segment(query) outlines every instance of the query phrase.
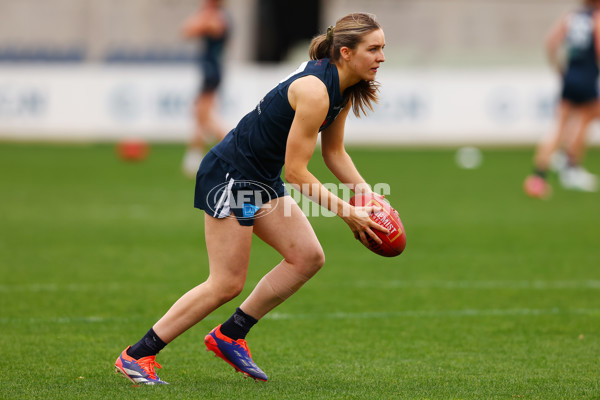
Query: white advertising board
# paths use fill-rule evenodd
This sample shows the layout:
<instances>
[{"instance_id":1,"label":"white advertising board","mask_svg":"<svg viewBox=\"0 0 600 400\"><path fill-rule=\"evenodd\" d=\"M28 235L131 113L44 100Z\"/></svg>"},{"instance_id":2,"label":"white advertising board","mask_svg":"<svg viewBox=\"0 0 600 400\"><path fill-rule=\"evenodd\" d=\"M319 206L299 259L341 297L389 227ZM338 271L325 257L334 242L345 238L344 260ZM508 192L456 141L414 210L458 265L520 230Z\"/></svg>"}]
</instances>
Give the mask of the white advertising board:
<instances>
[{"instance_id":1,"label":"white advertising board","mask_svg":"<svg viewBox=\"0 0 600 400\"><path fill-rule=\"evenodd\" d=\"M186 140L193 128L192 105L198 89L200 74L193 66L32 66L0 66L0 139L19 140L48 140L105 141L134 136L154 141L182 142ZM347 124L347 142L361 144L414 144L418 145L489 144L532 144L553 128L558 82L551 72L543 69L463 70L398 70L381 68L378 78L381 83L380 102L369 116L358 119L351 117ZM278 66L264 67L253 65L230 67L221 90L220 111L227 125L232 128L242 116L253 108L264 94L292 71L295 66Z\"/></svg>"}]
</instances>

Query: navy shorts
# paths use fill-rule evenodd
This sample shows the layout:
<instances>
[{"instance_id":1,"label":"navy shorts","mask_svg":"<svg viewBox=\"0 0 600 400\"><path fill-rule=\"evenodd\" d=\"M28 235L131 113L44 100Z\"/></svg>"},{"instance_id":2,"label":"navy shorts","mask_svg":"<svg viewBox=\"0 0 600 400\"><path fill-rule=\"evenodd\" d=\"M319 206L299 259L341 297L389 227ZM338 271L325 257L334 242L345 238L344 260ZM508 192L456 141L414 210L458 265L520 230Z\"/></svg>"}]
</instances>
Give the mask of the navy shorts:
<instances>
[{"instance_id":1,"label":"navy shorts","mask_svg":"<svg viewBox=\"0 0 600 400\"><path fill-rule=\"evenodd\" d=\"M594 76L588 77L584 75L567 74L564 78L561 96L562 99L578 105L594 101L598 98L598 93L597 82Z\"/></svg>"},{"instance_id":2,"label":"navy shorts","mask_svg":"<svg viewBox=\"0 0 600 400\"><path fill-rule=\"evenodd\" d=\"M200 89L200 93L210 93L214 92L219 88L222 78L222 74L221 67L215 64L206 62L207 63L203 63L202 72L203 80Z\"/></svg>"},{"instance_id":3,"label":"navy shorts","mask_svg":"<svg viewBox=\"0 0 600 400\"><path fill-rule=\"evenodd\" d=\"M234 216L241 226L253 226L256 214L264 205L273 199L289 195L281 178L273 183L269 184L246 178L228 163L209 151L200 165L196 178L194 207L203 210L208 214L216 218L226 218Z\"/></svg>"}]
</instances>

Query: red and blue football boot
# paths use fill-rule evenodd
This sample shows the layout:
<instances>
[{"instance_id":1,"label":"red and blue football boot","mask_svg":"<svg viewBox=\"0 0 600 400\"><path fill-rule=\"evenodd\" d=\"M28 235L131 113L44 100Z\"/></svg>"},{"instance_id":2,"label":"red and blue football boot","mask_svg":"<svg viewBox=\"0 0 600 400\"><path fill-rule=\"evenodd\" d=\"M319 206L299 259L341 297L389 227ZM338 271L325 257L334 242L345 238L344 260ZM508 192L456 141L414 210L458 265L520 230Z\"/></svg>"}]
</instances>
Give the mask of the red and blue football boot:
<instances>
[{"instance_id":1,"label":"red and blue football boot","mask_svg":"<svg viewBox=\"0 0 600 400\"><path fill-rule=\"evenodd\" d=\"M249 350L246 341L243 339L234 340L222 334L220 330L221 324L215 328L206 336L204 341L208 351L213 351L216 356L224 360L238 371L256 380L267 381L268 377L253 361Z\"/></svg>"},{"instance_id":2,"label":"red and blue football boot","mask_svg":"<svg viewBox=\"0 0 600 400\"><path fill-rule=\"evenodd\" d=\"M155 356L148 356L136 360L128 355L127 352L128 346L117 359L115 363L116 372L121 374L134 383L139 384L153 385L160 384L168 384L168 383L159 379L155 372L155 367L162 368L155 360Z\"/></svg>"}]
</instances>

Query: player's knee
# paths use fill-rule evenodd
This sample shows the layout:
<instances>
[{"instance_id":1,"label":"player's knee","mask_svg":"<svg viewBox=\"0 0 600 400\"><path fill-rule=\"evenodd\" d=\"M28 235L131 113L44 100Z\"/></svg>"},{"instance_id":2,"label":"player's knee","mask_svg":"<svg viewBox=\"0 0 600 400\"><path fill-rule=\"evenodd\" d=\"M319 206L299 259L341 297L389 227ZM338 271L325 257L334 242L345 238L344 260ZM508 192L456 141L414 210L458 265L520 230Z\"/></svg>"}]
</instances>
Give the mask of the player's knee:
<instances>
[{"instance_id":1,"label":"player's knee","mask_svg":"<svg viewBox=\"0 0 600 400\"><path fill-rule=\"evenodd\" d=\"M204 125L207 125L210 121L210 116L206 111L202 110L197 113L197 118L198 122Z\"/></svg>"},{"instance_id":2,"label":"player's knee","mask_svg":"<svg viewBox=\"0 0 600 400\"><path fill-rule=\"evenodd\" d=\"M319 270L325 263L325 255L322 249L319 249L319 251L315 253L314 258L314 264L317 270Z\"/></svg>"},{"instance_id":3,"label":"player's knee","mask_svg":"<svg viewBox=\"0 0 600 400\"><path fill-rule=\"evenodd\" d=\"M244 287L244 281L233 278L231 280L223 281L218 283L213 286L215 295L217 296L220 303L223 304L233 299L239 295L242 291Z\"/></svg>"},{"instance_id":4,"label":"player's knee","mask_svg":"<svg viewBox=\"0 0 600 400\"><path fill-rule=\"evenodd\" d=\"M297 267L300 273L306 276L310 277L317 273L325 263L325 256L323 251L320 246L303 252L301 259L298 263Z\"/></svg>"},{"instance_id":5,"label":"player's knee","mask_svg":"<svg viewBox=\"0 0 600 400\"><path fill-rule=\"evenodd\" d=\"M232 300L238 296L241 292L241 288L227 287L222 291L220 296L219 296L222 303L223 304L228 302Z\"/></svg>"}]
</instances>

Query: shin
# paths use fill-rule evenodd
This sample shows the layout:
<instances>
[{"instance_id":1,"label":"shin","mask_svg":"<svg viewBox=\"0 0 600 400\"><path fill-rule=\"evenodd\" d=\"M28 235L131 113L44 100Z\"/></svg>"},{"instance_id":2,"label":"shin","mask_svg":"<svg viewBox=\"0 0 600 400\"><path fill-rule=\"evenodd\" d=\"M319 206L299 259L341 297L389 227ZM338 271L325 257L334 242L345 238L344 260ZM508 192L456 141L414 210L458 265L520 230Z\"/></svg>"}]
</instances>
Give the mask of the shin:
<instances>
[{"instance_id":1,"label":"shin","mask_svg":"<svg viewBox=\"0 0 600 400\"><path fill-rule=\"evenodd\" d=\"M261 279L253 291L240 307L245 312L257 319L261 318L267 313L287 299L297 291L320 269L320 264L311 270L304 269L305 273L299 273L295 266L284 260Z\"/></svg>"}]
</instances>

